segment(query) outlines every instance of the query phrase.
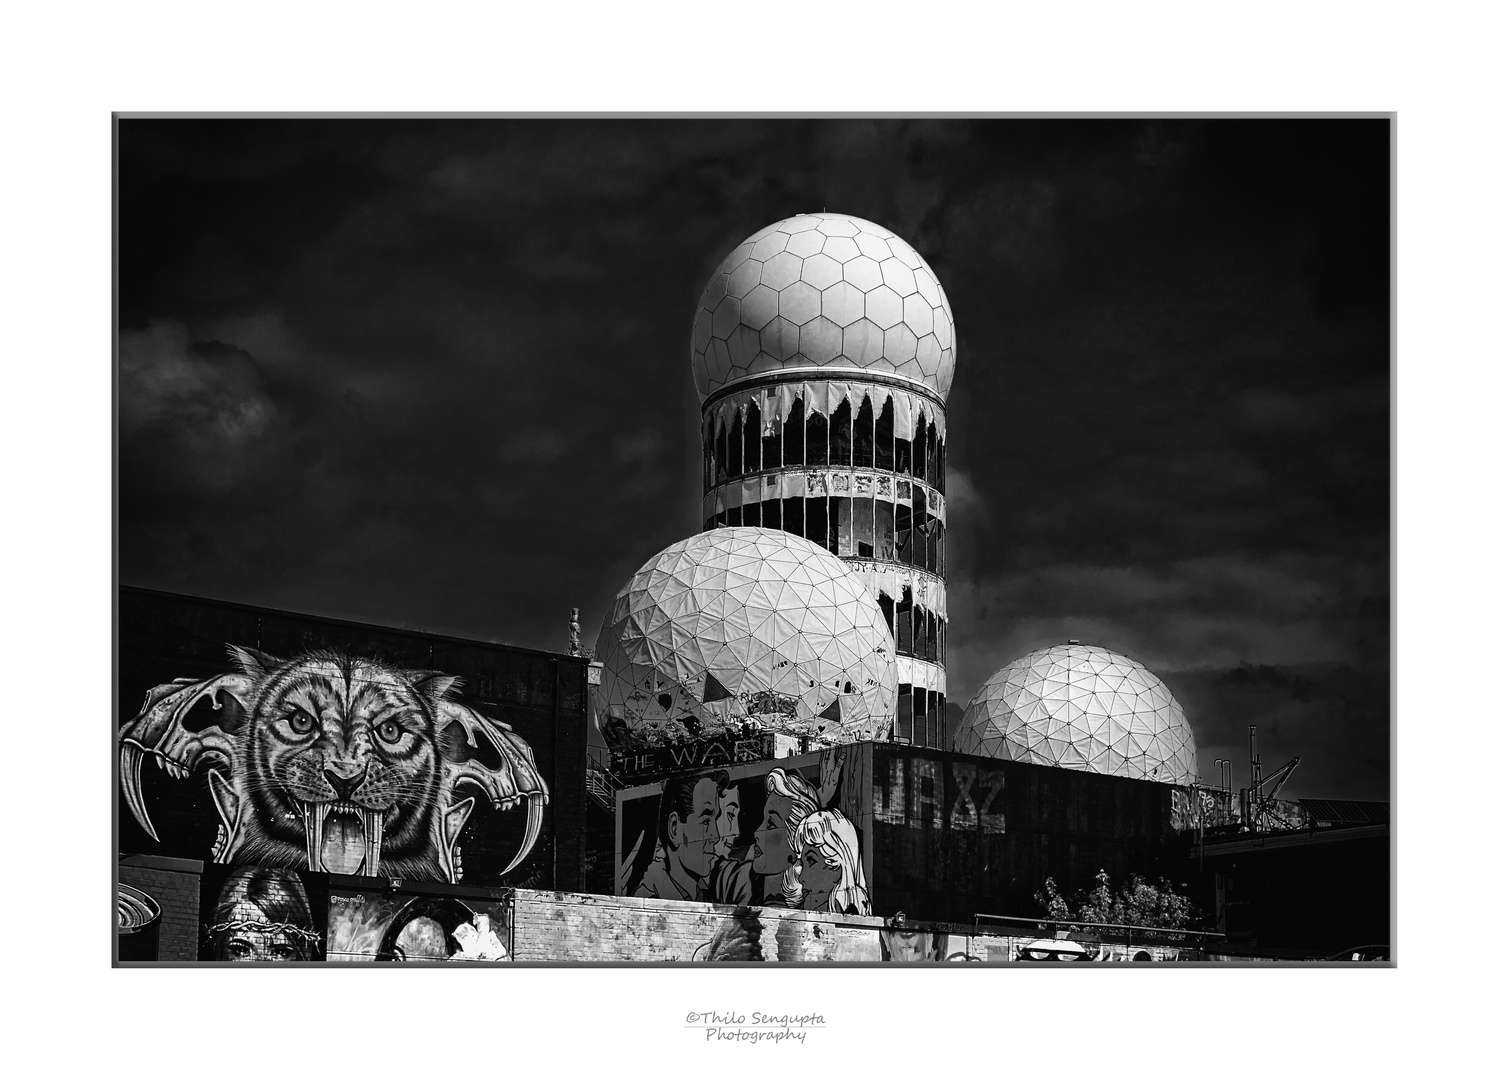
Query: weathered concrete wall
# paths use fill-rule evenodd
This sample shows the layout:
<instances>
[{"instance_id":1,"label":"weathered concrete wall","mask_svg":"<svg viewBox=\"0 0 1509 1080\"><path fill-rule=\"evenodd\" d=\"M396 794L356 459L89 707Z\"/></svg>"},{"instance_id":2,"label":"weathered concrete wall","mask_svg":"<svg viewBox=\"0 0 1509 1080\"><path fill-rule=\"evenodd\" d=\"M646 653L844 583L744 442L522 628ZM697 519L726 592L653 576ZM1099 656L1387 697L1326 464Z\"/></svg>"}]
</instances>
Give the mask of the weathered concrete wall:
<instances>
[{"instance_id":1,"label":"weathered concrete wall","mask_svg":"<svg viewBox=\"0 0 1509 1080\"><path fill-rule=\"evenodd\" d=\"M894 930L883 919L766 907L739 907L653 899L517 890L513 902L513 958L518 961L609 962L761 961L766 962L954 962L1018 960L1022 948L1042 935L972 934L967 928L922 924ZM1131 961L1140 951L1155 962L1179 959L1177 947L1103 943L1089 946L1089 953L1098 961Z\"/></svg>"},{"instance_id":2,"label":"weathered concrete wall","mask_svg":"<svg viewBox=\"0 0 1509 1080\"><path fill-rule=\"evenodd\" d=\"M879 934L882 919L767 908L736 908L719 905L638 898L517 890L514 903L514 958L519 961L667 961L718 960L847 961L881 960Z\"/></svg>"}]
</instances>

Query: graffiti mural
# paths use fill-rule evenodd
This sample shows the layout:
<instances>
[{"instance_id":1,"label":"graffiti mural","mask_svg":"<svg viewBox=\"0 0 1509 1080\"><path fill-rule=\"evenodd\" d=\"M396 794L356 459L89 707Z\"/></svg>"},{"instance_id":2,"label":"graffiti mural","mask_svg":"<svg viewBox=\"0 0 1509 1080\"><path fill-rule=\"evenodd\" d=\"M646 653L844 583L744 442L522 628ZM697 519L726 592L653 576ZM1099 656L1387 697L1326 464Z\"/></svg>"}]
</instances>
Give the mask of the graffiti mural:
<instances>
[{"instance_id":1,"label":"graffiti mural","mask_svg":"<svg viewBox=\"0 0 1509 1080\"><path fill-rule=\"evenodd\" d=\"M507 911L505 903L445 897L357 893L331 895L329 914L330 938L328 958L333 961L405 961L499 962L509 960L506 942Z\"/></svg>"},{"instance_id":2,"label":"graffiti mural","mask_svg":"<svg viewBox=\"0 0 1509 1080\"><path fill-rule=\"evenodd\" d=\"M861 836L847 808L854 801L841 799L849 747L836 747L801 765L763 763L682 774L625 794L620 806L620 844L619 895L753 907L767 906L868 916L872 910L863 867Z\"/></svg>"},{"instance_id":3,"label":"graffiti mural","mask_svg":"<svg viewBox=\"0 0 1509 1080\"><path fill-rule=\"evenodd\" d=\"M149 760L179 782L202 776L219 821L210 857L214 862L456 882L462 878L462 831L480 800L499 811L526 808L523 842L502 873L508 873L528 856L538 836L549 793L529 747L509 725L483 715L454 698L459 680L438 672L405 670L336 650L315 650L285 661L250 648L229 647L236 671L201 680L181 679L151 688L140 712L122 726L118 738L121 791L133 817L153 840L158 839L143 791L142 766Z\"/></svg>"},{"instance_id":4,"label":"graffiti mural","mask_svg":"<svg viewBox=\"0 0 1509 1080\"><path fill-rule=\"evenodd\" d=\"M719 920L710 939L696 949L691 958L697 961L724 962L873 962L880 959L875 930L868 926L849 926L779 909L739 907L729 916Z\"/></svg>"},{"instance_id":5,"label":"graffiti mural","mask_svg":"<svg viewBox=\"0 0 1509 1080\"><path fill-rule=\"evenodd\" d=\"M311 892L322 898L322 890L314 883L307 883L298 872L282 868L240 867L221 873L206 874L200 907L203 930L199 959L218 961L314 961L323 959L323 928L315 922L317 912L323 923L323 904L311 901Z\"/></svg>"}]
</instances>

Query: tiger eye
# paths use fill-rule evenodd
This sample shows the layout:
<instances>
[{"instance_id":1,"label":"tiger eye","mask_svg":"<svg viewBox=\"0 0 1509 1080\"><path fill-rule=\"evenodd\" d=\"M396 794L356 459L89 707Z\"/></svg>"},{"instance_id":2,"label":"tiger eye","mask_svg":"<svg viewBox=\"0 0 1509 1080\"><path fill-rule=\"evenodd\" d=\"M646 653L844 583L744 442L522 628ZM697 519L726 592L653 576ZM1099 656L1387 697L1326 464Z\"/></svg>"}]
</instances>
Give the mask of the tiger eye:
<instances>
[{"instance_id":1,"label":"tiger eye","mask_svg":"<svg viewBox=\"0 0 1509 1080\"><path fill-rule=\"evenodd\" d=\"M389 720L381 724L378 728L378 734L385 742L396 743L401 737L403 733L403 729L396 722Z\"/></svg>"},{"instance_id":2,"label":"tiger eye","mask_svg":"<svg viewBox=\"0 0 1509 1080\"><path fill-rule=\"evenodd\" d=\"M291 729L298 734L306 734L314 728L314 718L301 709L295 709L287 715L286 719Z\"/></svg>"}]
</instances>

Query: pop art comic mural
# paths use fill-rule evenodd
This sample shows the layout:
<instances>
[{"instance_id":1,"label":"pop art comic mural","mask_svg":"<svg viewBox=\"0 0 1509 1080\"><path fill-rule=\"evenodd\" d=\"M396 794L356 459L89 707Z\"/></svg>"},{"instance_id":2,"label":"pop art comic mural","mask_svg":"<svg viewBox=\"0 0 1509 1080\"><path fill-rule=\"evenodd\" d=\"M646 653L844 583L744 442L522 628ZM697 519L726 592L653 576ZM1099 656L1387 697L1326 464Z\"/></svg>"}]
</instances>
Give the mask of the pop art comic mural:
<instances>
[{"instance_id":1,"label":"pop art comic mural","mask_svg":"<svg viewBox=\"0 0 1509 1080\"><path fill-rule=\"evenodd\" d=\"M584 659L123 588L120 616L120 700L118 706L119 850L126 853L371 877L515 887L582 887L587 663Z\"/></svg>"},{"instance_id":2,"label":"pop art comic mural","mask_svg":"<svg viewBox=\"0 0 1509 1080\"><path fill-rule=\"evenodd\" d=\"M843 746L799 758L685 773L620 793L618 895L758 907L765 906L856 915L872 913L860 833L853 811L860 788L851 766L859 761L858 747Z\"/></svg>"},{"instance_id":3,"label":"pop art comic mural","mask_svg":"<svg viewBox=\"0 0 1509 1080\"><path fill-rule=\"evenodd\" d=\"M228 648L239 670L200 681L183 679L151 689L141 712L119 731L121 786L136 821L157 839L142 794L141 771L148 758L181 781L203 771L219 818L213 861L302 868L341 874L387 875L453 881L460 879L460 834L480 797L501 811L527 805L528 823L522 845L503 873L525 859L537 838L548 794L529 747L507 725L486 717L447 696L456 679L438 672L396 670L375 660L320 650L286 660L233 644Z\"/></svg>"},{"instance_id":4,"label":"pop art comic mural","mask_svg":"<svg viewBox=\"0 0 1509 1080\"><path fill-rule=\"evenodd\" d=\"M199 959L207 961L318 961L324 959L325 887L322 877L283 868L242 866L211 868L203 878L200 906L202 929Z\"/></svg>"},{"instance_id":5,"label":"pop art comic mural","mask_svg":"<svg viewBox=\"0 0 1509 1080\"><path fill-rule=\"evenodd\" d=\"M506 942L508 915L505 902L441 896L366 893L337 890L330 895L328 960L334 961L409 961L498 962L509 960Z\"/></svg>"}]
</instances>

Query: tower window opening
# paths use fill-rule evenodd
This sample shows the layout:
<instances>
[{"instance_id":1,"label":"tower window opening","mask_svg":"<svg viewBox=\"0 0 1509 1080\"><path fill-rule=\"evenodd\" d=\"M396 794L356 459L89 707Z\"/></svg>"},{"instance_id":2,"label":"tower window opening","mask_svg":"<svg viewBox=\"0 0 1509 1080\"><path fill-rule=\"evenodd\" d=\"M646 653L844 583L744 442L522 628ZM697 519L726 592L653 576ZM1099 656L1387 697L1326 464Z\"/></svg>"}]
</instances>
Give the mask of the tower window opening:
<instances>
[{"instance_id":1,"label":"tower window opening","mask_svg":"<svg viewBox=\"0 0 1509 1080\"><path fill-rule=\"evenodd\" d=\"M895 560L905 565L911 564L913 552L912 509L910 503L898 502L895 506Z\"/></svg>"},{"instance_id":2,"label":"tower window opening","mask_svg":"<svg viewBox=\"0 0 1509 1080\"><path fill-rule=\"evenodd\" d=\"M927 548L926 526L928 521L926 488L919 484L913 484L912 489L912 512L913 548L911 564L919 568L926 568Z\"/></svg>"},{"instance_id":3,"label":"tower window opening","mask_svg":"<svg viewBox=\"0 0 1509 1080\"><path fill-rule=\"evenodd\" d=\"M913 699L910 684L903 684L898 687L897 716L896 728L898 741L909 743L913 742Z\"/></svg>"},{"instance_id":4,"label":"tower window opening","mask_svg":"<svg viewBox=\"0 0 1509 1080\"><path fill-rule=\"evenodd\" d=\"M826 465L827 461L827 417L820 412L814 411L807 417L806 428L806 463L809 467Z\"/></svg>"},{"instance_id":5,"label":"tower window opening","mask_svg":"<svg viewBox=\"0 0 1509 1080\"><path fill-rule=\"evenodd\" d=\"M915 685L912 689L912 707L914 732L913 741L925 746L931 746L928 737L927 714L927 692L925 688Z\"/></svg>"},{"instance_id":6,"label":"tower window opening","mask_svg":"<svg viewBox=\"0 0 1509 1080\"><path fill-rule=\"evenodd\" d=\"M830 550L841 557L852 557L855 553L855 534L853 518L853 505L855 500L850 497L835 496L831 499Z\"/></svg>"},{"instance_id":7,"label":"tower window opening","mask_svg":"<svg viewBox=\"0 0 1509 1080\"><path fill-rule=\"evenodd\" d=\"M873 412L868 392L863 399L854 421L853 462L857 468L873 468L875 438Z\"/></svg>"},{"instance_id":8,"label":"tower window opening","mask_svg":"<svg viewBox=\"0 0 1509 1080\"><path fill-rule=\"evenodd\" d=\"M715 453L716 481L721 483L728 475L728 447L727 430L721 416L717 424L717 429L714 441Z\"/></svg>"},{"instance_id":9,"label":"tower window opening","mask_svg":"<svg viewBox=\"0 0 1509 1080\"><path fill-rule=\"evenodd\" d=\"M878 558L885 561L896 561L895 530L895 504L888 499L876 499L875 504L875 526L877 553Z\"/></svg>"},{"instance_id":10,"label":"tower window opening","mask_svg":"<svg viewBox=\"0 0 1509 1080\"><path fill-rule=\"evenodd\" d=\"M912 475L918 479L923 479L926 474L926 419L919 413L913 442L912 455Z\"/></svg>"},{"instance_id":11,"label":"tower window opening","mask_svg":"<svg viewBox=\"0 0 1509 1080\"><path fill-rule=\"evenodd\" d=\"M855 555L864 558L873 558L875 554L874 515L874 500L868 497L856 497L853 501L853 510Z\"/></svg>"},{"instance_id":12,"label":"tower window opening","mask_svg":"<svg viewBox=\"0 0 1509 1080\"><path fill-rule=\"evenodd\" d=\"M892 471L895 465L894 426L894 414L892 398L888 394L875 424L875 467L880 470Z\"/></svg>"},{"instance_id":13,"label":"tower window opening","mask_svg":"<svg viewBox=\"0 0 1509 1080\"><path fill-rule=\"evenodd\" d=\"M743 474L743 450L742 427L738 413L735 413L728 435L728 473L730 477L737 477Z\"/></svg>"},{"instance_id":14,"label":"tower window opening","mask_svg":"<svg viewBox=\"0 0 1509 1080\"><path fill-rule=\"evenodd\" d=\"M780 424L775 424L773 434L761 436L762 452L762 468L767 470L779 468L782 463L782 441L781 436L782 428Z\"/></svg>"},{"instance_id":15,"label":"tower window opening","mask_svg":"<svg viewBox=\"0 0 1509 1080\"><path fill-rule=\"evenodd\" d=\"M938 444L936 426L930 422L927 426L926 441L927 462L926 467L926 480L929 485L936 489L938 485Z\"/></svg>"},{"instance_id":16,"label":"tower window opening","mask_svg":"<svg viewBox=\"0 0 1509 1080\"><path fill-rule=\"evenodd\" d=\"M791 411L783 425L783 442L782 463L786 466L800 466L804 464L803 455L804 406L802 398L799 396L794 399Z\"/></svg>"},{"instance_id":17,"label":"tower window opening","mask_svg":"<svg viewBox=\"0 0 1509 1080\"><path fill-rule=\"evenodd\" d=\"M938 459L936 486L940 493L946 493L946 448L944 440L940 438L937 445Z\"/></svg>"},{"instance_id":18,"label":"tower window opening","mask_svg":"<svg viewBox=\"0 0 1509 1080\"><path fill-rule=\"evenodd\" d=\"M743 460L745 473L760 472L761 460L760 412L757 404L753 402L746 409L743 431Z\"/></svg>"},{"instance_id":19,"label":"tower window opening","mask_svg":"<svg viewBox=\"0 0 1509 1080\"><path fill-rule=\"evenodd\" d=\"M828 537L827 532L828 517L827 508L827 498L823 496L806 498L806 538L819 546L827 546Z\"/></svg>"},{"instance_id":20,"label":"tower window opening","mask_svg":"<svg viewBox=\"0 0 1509 1080\"><path fill-rule=\"evenodd\" d=\"M836 466L849 466L852 460L851 453L852 440L851 425L851 408L846 397L834 410L831 416L829 427L829 464Z\"/></svg>"},{"instance_id":21,"label":"tower window opening","mask_svg":"<svg viewBox=\"0 0 1509 1080\"><path fill-rule=\"evenodd\" d=\"M878 595L878 602L884 618L887 628L891 633L894 641L895 636L894 613L894 601L888 593L882 590Z\"/></svg>"},{"instance_id":22,"label":"tower window opening","mask_svg":"<svg viewBox=\"0 0 1509 1080\"><path fill-rule=\"evenodd\" d=\"M804 536L804 516L803 511L804 499L799 496L782 499L782 528L786 531L798 536Z\"/></svg>"},{"instance_id":23,"label":"tower window opening","mask_svg":"<svg viewBox=\"0 0 1509 1080\"><path fill-rule=\"evenodd\" d=\"M778 498L765 499L760 505L761 517L759 524L768 529L781 529L781 502Z\"/></svg>"},{"instance_id":24,"label":"tower window opening","mask_svg":"<svg viewBox=\"0 0 1509 1080\"><path fill-rule=\"evenodd\" d=\"M896 647L898 654L913 655L912 593L910 587L903 587L902 598L896 609Z\"/></svg>"},{"instance_id":25,"label":"tower window opening","mask_svg":"<svg viewBox=\"0 0 1509 1080\"><path fill-rule=\"evenodd\" d=\"M715 440L716 436L714 421L709 419L705 428L703 445L704 449L704 491L711 490L715 483L717 469L716 462Z\"/></svg>"}]
</instances>

